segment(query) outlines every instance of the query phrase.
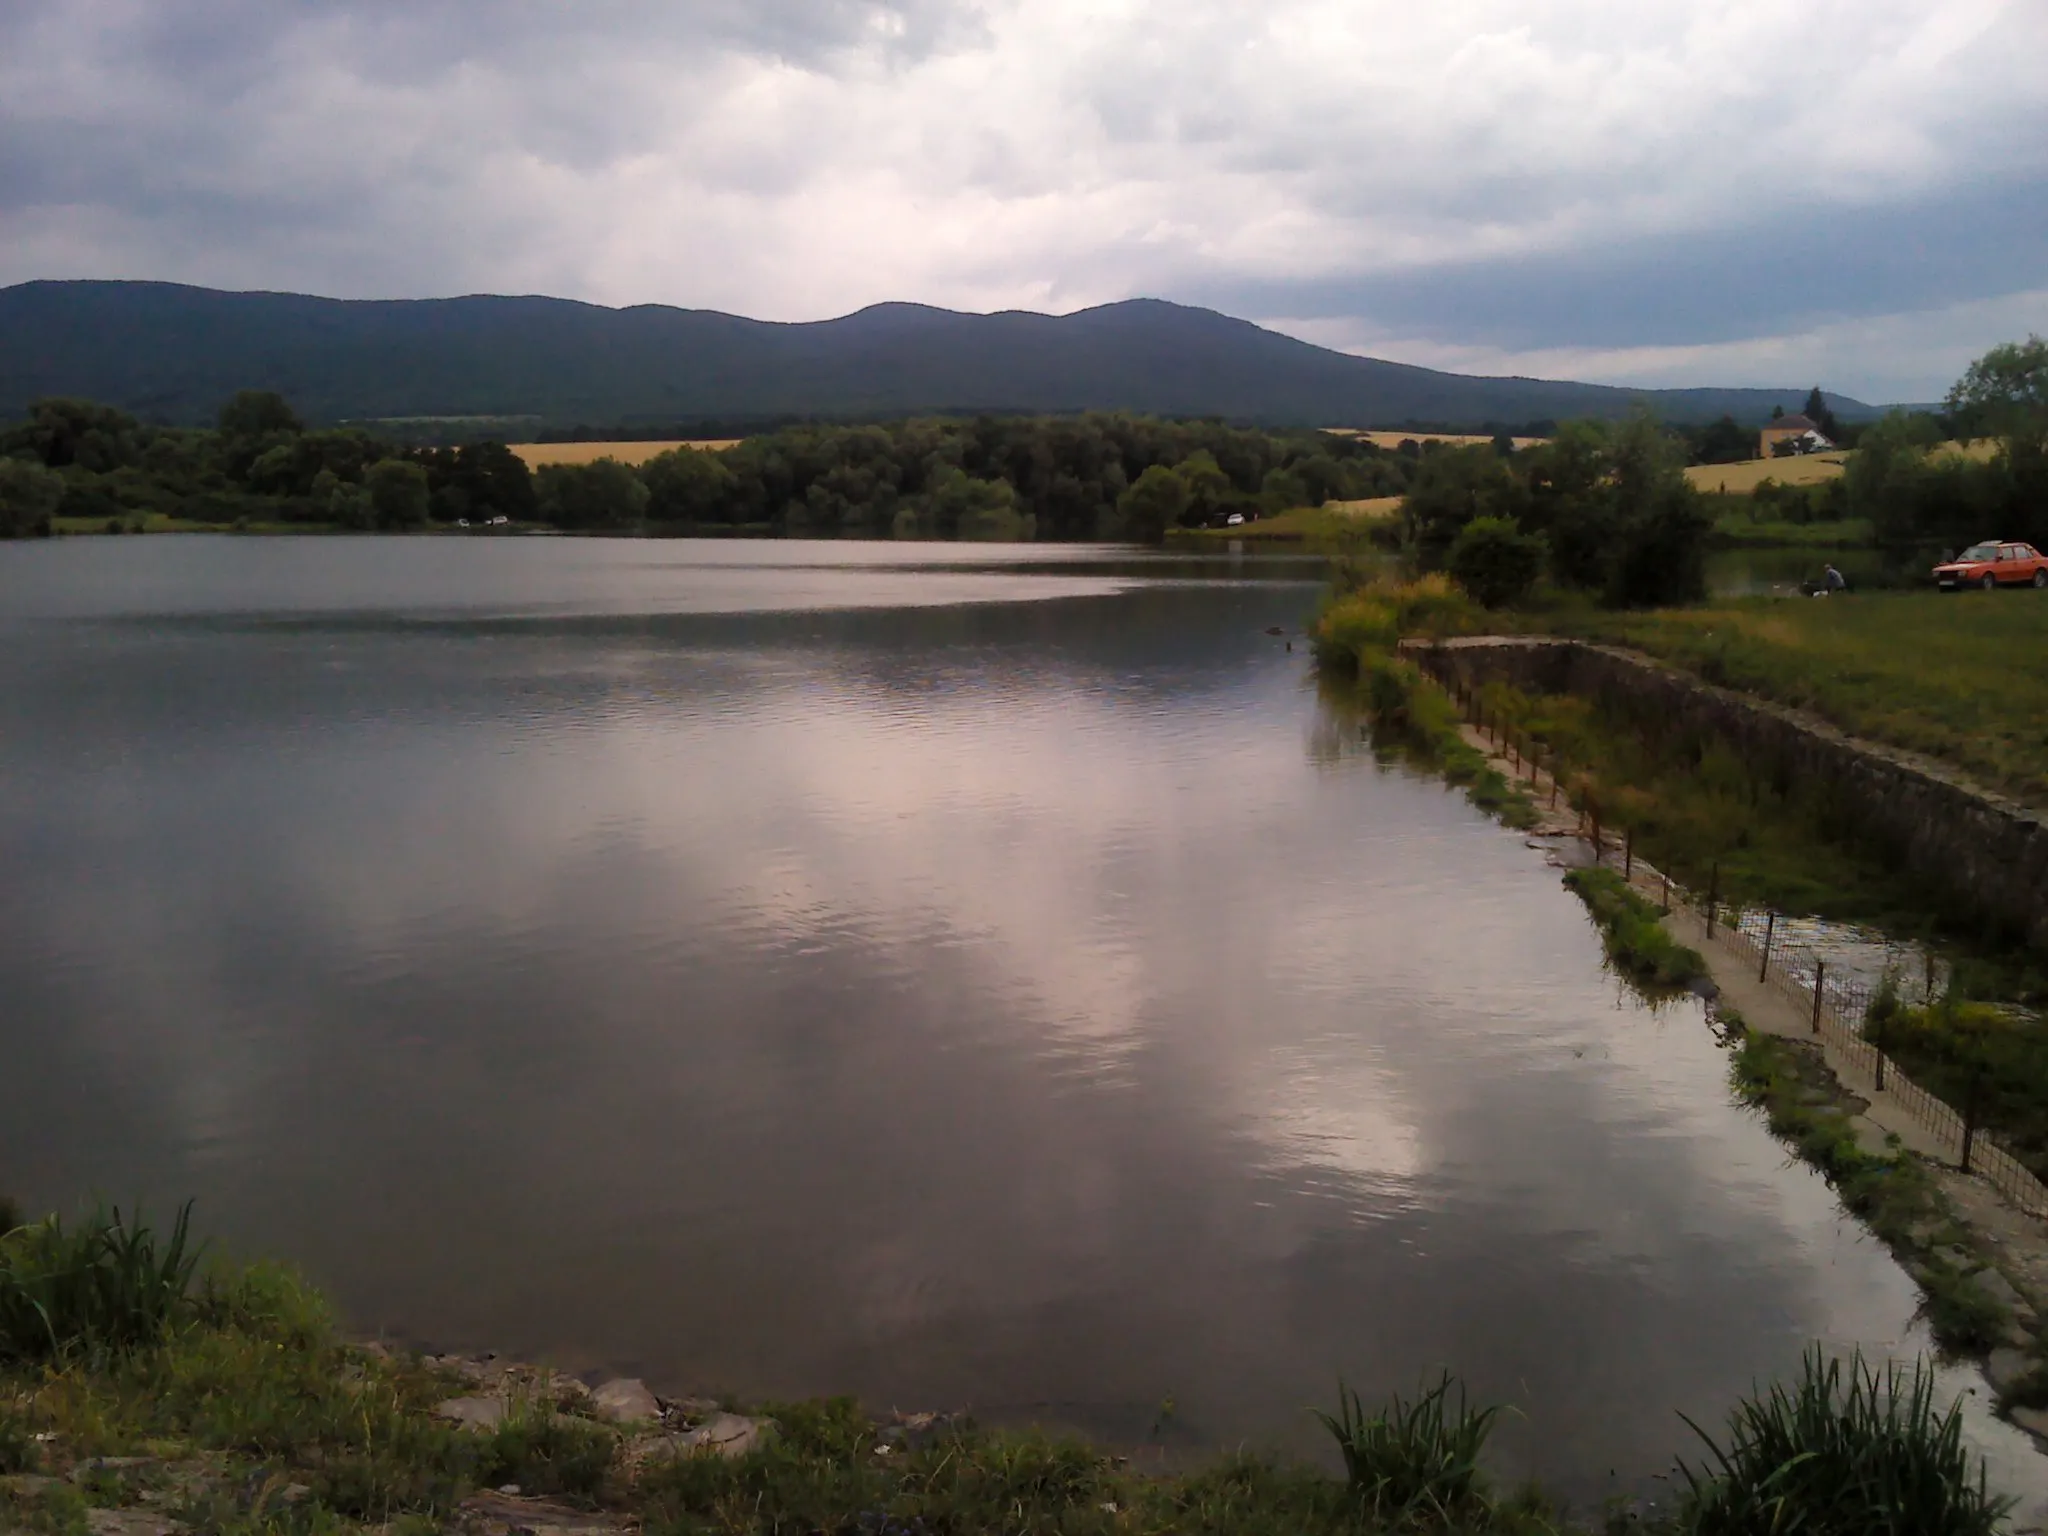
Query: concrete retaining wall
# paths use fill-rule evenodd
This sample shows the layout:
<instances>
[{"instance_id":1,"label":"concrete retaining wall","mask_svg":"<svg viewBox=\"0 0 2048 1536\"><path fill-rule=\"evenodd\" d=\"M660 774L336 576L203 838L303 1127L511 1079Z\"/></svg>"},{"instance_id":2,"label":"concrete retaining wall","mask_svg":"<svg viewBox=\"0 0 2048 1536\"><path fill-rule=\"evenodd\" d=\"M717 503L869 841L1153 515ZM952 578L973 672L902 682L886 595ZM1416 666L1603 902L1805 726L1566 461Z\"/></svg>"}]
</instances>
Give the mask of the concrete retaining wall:
<instances>
[{"instance_id":1,"label":"concrete retaining wall","mask_svg":"<svg viewBox=\"0 0 2048 1536\"><path fill-rule=\"evenodd\" d=\"M1402 651L1444 681L1506 681L1524 690L1580 695L1651 728L1717 736L1729 743L1751 767L1785 788L1818 798L1826 814L1922 880L1942 904L1984 923L1988 929L2048 950L2048 819L2016 802L1973 786L1931 759L1850 737L1815 716L1722 688L1631 651L1577 641L1507 637L1474 637L1437 642L1403 641Z\"/></svg>"}]
</instances>

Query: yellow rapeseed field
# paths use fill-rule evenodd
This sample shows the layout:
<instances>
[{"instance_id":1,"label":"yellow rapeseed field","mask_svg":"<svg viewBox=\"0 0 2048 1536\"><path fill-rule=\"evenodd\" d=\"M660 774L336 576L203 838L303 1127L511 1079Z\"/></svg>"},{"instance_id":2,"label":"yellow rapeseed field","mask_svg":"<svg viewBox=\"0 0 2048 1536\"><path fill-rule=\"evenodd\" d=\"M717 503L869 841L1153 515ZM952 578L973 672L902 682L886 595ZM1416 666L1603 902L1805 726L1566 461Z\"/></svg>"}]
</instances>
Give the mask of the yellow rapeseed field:
<instances>
[{"instance_id":1,"label":"yellow rapeseed field","mask_svg":"<svg viewBox=\"0 0 2048 1536\"><path fill-rule=\"evenodd\" d=\"M556 464L587 464L601 458L610 458L627 465L637 465L670 450L683 447L711 451L723 450L737 445L738 439L694 440L530 443L508 445L531 469Z\"/></svg>"}]
</instances>

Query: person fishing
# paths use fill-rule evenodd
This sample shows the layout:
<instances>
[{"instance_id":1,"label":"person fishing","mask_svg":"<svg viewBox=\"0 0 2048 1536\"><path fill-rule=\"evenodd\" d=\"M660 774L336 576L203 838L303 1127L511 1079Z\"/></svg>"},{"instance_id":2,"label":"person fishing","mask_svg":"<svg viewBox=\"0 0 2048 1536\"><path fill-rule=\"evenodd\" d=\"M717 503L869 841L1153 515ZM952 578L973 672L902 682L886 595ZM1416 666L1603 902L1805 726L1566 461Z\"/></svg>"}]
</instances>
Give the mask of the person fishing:
<instances>
[{"instance_id":1,"label":"person fishing","mask_svg":"<svg viewBox=\"0 0 2048 1536\"><path fill-rule=\"evenodd\" d=\"M1831 594L1846 591L1848 586L1845 576L1831 563L1827 563L1824 567L1822 587Z\"/></svg>"}]
</instances>

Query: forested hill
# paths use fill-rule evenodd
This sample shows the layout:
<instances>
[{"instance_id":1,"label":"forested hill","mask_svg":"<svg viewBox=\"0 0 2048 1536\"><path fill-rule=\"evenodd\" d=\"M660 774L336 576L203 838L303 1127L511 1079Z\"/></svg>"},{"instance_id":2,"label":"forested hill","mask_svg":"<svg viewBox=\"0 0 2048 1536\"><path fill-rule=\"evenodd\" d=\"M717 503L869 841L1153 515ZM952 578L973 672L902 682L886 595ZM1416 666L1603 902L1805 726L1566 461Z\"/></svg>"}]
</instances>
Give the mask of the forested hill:
<instances>
[{"instance_id":1,"label":"forested hill","mask_svg":"<svg viewBox=\"0 0 2048 1536\"><path fill-rule=\"evenodd\" d=\"M614 309L552 298L480 296L440 300L346 301L279 293L235 293L152 282L46 281L0 289L0 420L19 416L35 398L87 397L169 425L211 422L222 401L240 389L278 390L314 422L377 421L423 417L525 417L544 425L655 423L802 416L867 420L927 412L1054 412L1101 409L1294 425L1470 425L1621 416L1640 398L1670 421L1763 420L1774 405L1798 410L1806 389L1633 391L1567 382L1471 377L1329 351L1208 310L1138 299L1058 317L1032 313L966 314L908 304L882 304L839 319L790 325L653 305ZM1849 418L1873 414L1857 401L1832 397L1834 411Z\"/></svg>"}]
</instances>

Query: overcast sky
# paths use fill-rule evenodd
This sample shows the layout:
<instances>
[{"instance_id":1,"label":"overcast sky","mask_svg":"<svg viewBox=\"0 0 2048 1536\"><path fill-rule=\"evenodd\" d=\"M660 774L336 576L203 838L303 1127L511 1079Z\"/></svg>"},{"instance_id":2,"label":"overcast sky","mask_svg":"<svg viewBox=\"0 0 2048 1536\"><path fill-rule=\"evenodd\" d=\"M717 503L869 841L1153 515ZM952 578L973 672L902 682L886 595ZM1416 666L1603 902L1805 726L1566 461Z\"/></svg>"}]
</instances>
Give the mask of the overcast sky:
<instances>
[{"instance_id":1,"label":"overcast sky","mask_svg":"<svg viewBox=\"0 0 2048 1536\"><path fill-rule=\"evenodd\" d=\"M143 277L369 298L533 291L617 304L660 302L780 319L826 318L882 299L1061 312L1140 294L1210 305L1334 347L1444 367L1649 384L1822 384L1869 400L1932 399L1987 345L2048 329L2048 0L1123 0L578 0L5 0L0 5L0 277Z\"/></svg>"}]
</instances>

